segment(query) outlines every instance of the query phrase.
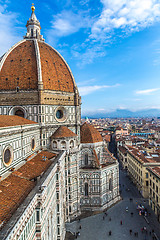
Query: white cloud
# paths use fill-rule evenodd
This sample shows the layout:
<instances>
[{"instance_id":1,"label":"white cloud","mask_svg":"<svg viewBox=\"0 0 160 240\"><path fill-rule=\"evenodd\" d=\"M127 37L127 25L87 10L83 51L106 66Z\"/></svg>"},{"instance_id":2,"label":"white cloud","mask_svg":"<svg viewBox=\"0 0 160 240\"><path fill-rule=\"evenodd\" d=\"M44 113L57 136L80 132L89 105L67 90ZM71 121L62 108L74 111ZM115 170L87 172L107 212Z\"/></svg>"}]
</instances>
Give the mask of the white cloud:
<instances>
[{"instance_id":1,"label":"white cloud","mask_svg":"<svg viewBox=\"0 0 160 240\"><path fill-rule=\"evenodd\" d=\"M136 94L143 95L148 95L152 93L160 90L160 88L155 88L153 89L139 90L136 91Z\"/></svg>"},{"instance_id":2,"label":"white cloud","mask_svg":"<svg viewBox=\"0 0 160 240\"><path fill-rule=\"evenodd\" d=\"M0 56L4 54L11 46L19 40L19 38L15 30L14 24L16 23L16 19L17 15L15 13L7 12L6 10L7 6L5 5L1 5L0 3Z\"/></svg>"},{"instance_id":3,"label":"white cloud","mask_svg":"<svg viewBox=\"0 0 160 240\"><path fill-rule=\"evenodd\" d=\"M92 84L96 82L96 79L94 78L92 79L90 79L85 81L77 82L77 84L79 87L82 86L89 84L91 84L92 82Z\"/></svg>"},{"instance_id":4,"label":"white cloud","mask_svg":"<svg viewBox=\"0 0 160 240\"><path fill-rule=\"evenodd\" d=\"M87 86L80 87L78 88L81 96L84 96L92 93L99 90L103 89L116 87L120 86L120 84L116 84L111 86L107 85L101 85Z\"/></svg>"},{"instance_id":5,"label":"white cloud","mask_svg":"<svg viewBox=\"0 0 160 240\"><path fill-rule=\"evenodd\" d=\"M80 5L87 5L88 4L90 0L82 0L78 3L80 3Z\"/></svg>"},{"instance_id":6,"label":"white cloud","mask_svg":"<svg viewBox=\"0 0 160 240\"><path fill-rule=\"evenodd\" d=\"M81 46L74 48L73 46L72 51L73 56L77 58L78 60L79 58L79 61L77 65L80 67L84 67L82 66L92 63L95 58L100 57L104 57L106 54L106 50L105 52L104 46L103 46L99 44L94 44L96 45L91 45ZM85 52L84 50L85 48Z\"/></svg>"},{"instance_id":7,"label":"white cloud","mask_svg":"<svg viewBox=\"0 0 160 240\"><path fill-rule=\"evenodd\" d=\"M134 101L132 102L142 101L142 99L138 98L127 98L123 100L128 101Z\"/></svg>"},{"instance_id":8,"label":"white cloud","mask_svg":"<svg viewBox=\"0 0 160 240\"><path fill-rule=\"evenodd\" d=\"M79 11L77 14L72 12L73 11L67 11L65 10L60 13L54 16L53 17L53 21L51 22L52 26L51 27L50 34L52 34L52 36L57 36L61 37L63 36L67 36L79 31L79 29L84 28L86 28L90 26L90 22L86 15L82 12Z\"/></svg>"},{"instance_id":9,"label":"white cloud","mask_svg":"<svg viewBox=\"0 0 160 240\"><path fill-rule=\"evenodd\" d=\"M84 39L82 44L80 44L76 50L72 45L72 54L76 59L80 60L78 64L79 67L93 62L95 58L102 57L106 55L106 51L105 47L108 43L112 43L114 40L113 36L115 31L118 29L119 30L119 36L122 37L133 31L137 31L152 24L160 19L160 0L100 0L99 3L101 3L103 7L99 15L97 13L101 7L97 8L96 14L90 13L92 12L89 7L78 9L72 8L75 12L75 13L71 10L64 10L56 15L54 14L51 29L47 32L47 37L50 43L56 40L56 38L68 36L77 32L84 28L83 35ZM86 6L92 3L88 0L81 0L80 3L81 6ZM158 65L160 61L155 61L153 65Z\"/></svg>"},{"instance_id":10,"label":"white cloud","mask_svg":"<svg viewBox=\"0 0 160 240\"><path fill-rule=\"evenodd\" d=\"M99 18L94 24L92 27L92 33L90 37L98 40L99 39L105 39L106 35L107 35L112 31L119 28L126 32L137 31L140 29L149 25L160 19L160 4L159 0L101 0L101 1L103 5L103 9L101 14Z\"/></svg>"}]
</instances>

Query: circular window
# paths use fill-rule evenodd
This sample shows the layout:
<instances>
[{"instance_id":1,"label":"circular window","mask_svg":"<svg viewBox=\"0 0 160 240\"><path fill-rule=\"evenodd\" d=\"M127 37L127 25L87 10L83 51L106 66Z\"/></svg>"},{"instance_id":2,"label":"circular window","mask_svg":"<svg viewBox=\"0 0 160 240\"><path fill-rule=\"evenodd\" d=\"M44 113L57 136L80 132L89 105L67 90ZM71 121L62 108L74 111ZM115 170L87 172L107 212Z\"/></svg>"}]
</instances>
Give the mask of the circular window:
<instances>
[{"instance_id":1,"label":"circular window","mask_svg":"<svg viewBox=\"0 0 160 240\"><path fill-rule=\"evenodd\" d=\"M33 151L35 148L35 139L33 138L31 142L31 147Z\"/></svg>"},{"instance_id":2,"label":"circular window","mask_svg":"<svg viewBox=\"0 0 160 240\"><path fill-rule=\"evenodd\" d=\"M4 150L3 156L3 160L5 165L8 166L11 164L12 160L12 153L10 149L8 148Z\"/></svg>"},{"instance_id":3,"label":"circular window","mask_svg":"<svg viewBox=\"0 0 160 240\"><path fill-rule=\"evenodd\" d=\"M58 119L62 119L63 117L63 111L61 110L57 110L56 115L57 120Z\"/></svg>"},{"instance_id":4,"label":"circular window","mask_svg":"<svg viewBox=\"0 0 160 240\"><path fill-rule=\"evenodd\" d=\"M58 122L64 122L65 121L67 117L66 110L64 107L58 107L55 111L55 117Z\"/></svg>"}]
</instances>

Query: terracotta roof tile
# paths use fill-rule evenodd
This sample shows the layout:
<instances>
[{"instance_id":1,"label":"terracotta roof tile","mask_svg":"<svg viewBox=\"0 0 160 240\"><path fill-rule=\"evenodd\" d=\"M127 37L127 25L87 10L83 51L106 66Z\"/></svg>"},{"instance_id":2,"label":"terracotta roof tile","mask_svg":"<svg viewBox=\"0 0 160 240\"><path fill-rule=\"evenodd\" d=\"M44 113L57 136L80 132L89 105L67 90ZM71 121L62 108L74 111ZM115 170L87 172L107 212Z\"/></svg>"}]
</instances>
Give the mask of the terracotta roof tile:
<instances>
[{"instance_id":1,"label":"terracotta roof tile","mask_svg":"<svg viewBox=\"0 0 160 240\"><path fill-rule=\"evenodd\" d=\"M128 153L127 152L127 148L123 146L119 146L119 150L124 154Z\"/></svg>"},{"instance_id":2,"label":"terracotta roof tile","mask_svg":"<svg viewBox=\"0 0 160 240\"><path fill-rule=\"evenodd\" d=\"M14 115L0 115L0 127L16 126L18 125L23 126L21 125L37 124L36 122L30 120Z\"/></svg>"},{"instance_id":3,"label":"terracotta roof tile","mask_svg":"<svg viewBox=\"0 0 160 240\"><path fill-rule=\"evenodd\" d=\"M106 142L110 142L111 140L111 135L107 134L109 135L105 135L104 138Z\"/></svg>"},{"instance_id":4,"label":"terracotta roof tile","mask_svg":"<svg viewBox=\"0 0 160 240\"><path fill-rule=\"evenodd\" d=\"M11 51L9 55L7 57L0 72L0 90L16 90L17 85L20 89L26 90L31 89L37 89L38 83L37 67L35 51L34 42L29 40L26 41L21 43Z\"/></svg>"},{"instance_id":5,"label":"terracotta roof tile","mask_svg":"<svg viewBox=\"0 0 160 240\"><path fill-rule=\"evenodd\" d=\"M4 63L0 72L0 90L16 90L17 85L20 90L38 90L38 77L37 64L36 53L34 44L34 40L26 40L21 42L11 50ZM50 46L43 42L38 42L39 46L41 63L42 74L43 88L45 90L52 90L56 91L69 92L73 93L75 89L75 83L72 75L70 70L68 66L60 54Z\"/></svg>"},{"instance_id":6,"label":"terracotta roof tile","mask_svg":"<svg viewBox=\"0 0 160 240\"><path fill-rule=\"evenodd\" d=\"M117 161L117 160L108 149L108 147L107 149L105 146L104 151L105 149L104 154L106 161L107 162L113 162Z\"/></svg>"},{"instance_id":7,"label":"terracotta roof tile","mask_svg":"<svg viewBox=\"0 0 160 240\"><path fill-rule=\"evenodd\" d=\"M60 126L53 134L51 137L51 139L58 138L73 137L77 136L77 135L65 126Z\"/></svg>"},{"instance_id":8,"label":"terracotta roof tile","mask_svg":"<svg viewBox=\"0 0 160 240\"><path fill-rule=\"evenodd\" d=\"M160 167L149 167L148 169L155 174L159 176L160 179Z\"/></svg>"},{"instance_id":9,"label":"terracotta roof tile","mask_svg":"<svg viewBox=\"0 0 160 240\"><path fill-rule=\"evenodd\" d=\"M39 42L40 55L41 59L42 73L43 84L43 88L49 90L53 90L67 92L74 92L74 85L72 77L67 65L66 64L60 55L52 48L46 44L41 42Z\"/></svg>"},{"instance_id":10,"label":"terracotta roof tile","mask_svg":"<svg viewBox=\"0 0 160 240\"><path fill-rule=\"evenodd\" d=\"M16 171L10 174L7 178L0 182L0 224L2 228L4 225L10 218L16 210L24 200L32 189L33 189L36 183L37 182L31 181L31 180L43 174L48 168L51 164L52 162L48 160L52 158L57 155L50 152L45 151L41 151L43 152L38 153L34 158L27 162L21 167ZM41 159L44 156L48 157L45 161Z\"/></svg>"},{"instance_id":11,"label":"terracotta roof tile","mask_svg":"<svg viewBox=\"0 0 160 240\"><path fill-rule=\"evenodd\" d=\"M103 140L101 134L91 125L85 122L81 127L80 131L81 133L81 143L91 143L102 142Z\"/></svg>"},{"instance_id":12,"label":"terracotta roof tile","mask_svg":"<svg viewBox=\"0 0 160 240\"><path fill-rule=\"evenodd\" d=\"M143 153L143 149L139 147L140 148L135 148L131 146L127 146L128 150L129 153L134 156L142 163L155 163L160 164L160 156L155 153L150 155L146 155ZM157 155L157 157L154 156Z\"/></svg>"},{"instance_id":13,"label":"terracotta roof tile","mask_svg":"<svg viewBox=\"0 0 160 240\"><path fill-rule=\"evenodd\" d=\"M100 163L97 155L95 149L93 149L94 154L96 159L96 166L99 167L100 165Z\"/></svg>"},{"instance_id":14,"label":"terracotta roof tile","mask_svg":"<svg viewBox=\"0 0 160 240\"><path fill-rule=\"evenodd\" d=\"M14 211L18 208L21 203L26 197L35 185L35 182L32 182L14 175L12 173L11 175L1 182L0 183L0 224L4 223L3 224L3 225L7 222L12 215Z\"/></svg>"},{"instance_id":15,"label":"terracotta roof tile","mask_svg":"<svg viewBox=\"0 0 160 240\"><path fill-rule=\"evenodd\" d=\"M31 180L43 174L48 168L51 164L52 162L48 159L50 159L57 155L56 154L45 151L42 151L29 161L16 171L13 172L14 175L20 176L25 178L29 180ZM45 159L47 160L44 160Z\"/></svg>"}]
</instances>

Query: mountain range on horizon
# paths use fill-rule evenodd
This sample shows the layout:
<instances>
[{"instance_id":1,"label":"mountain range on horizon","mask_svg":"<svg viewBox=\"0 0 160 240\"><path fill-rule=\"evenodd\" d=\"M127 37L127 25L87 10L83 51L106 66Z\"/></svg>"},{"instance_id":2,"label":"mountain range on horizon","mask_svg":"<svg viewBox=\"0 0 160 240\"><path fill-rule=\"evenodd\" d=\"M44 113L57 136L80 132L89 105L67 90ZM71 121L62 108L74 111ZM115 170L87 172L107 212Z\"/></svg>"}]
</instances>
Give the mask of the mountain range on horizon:
<instances>
[{"instance_id":1,"label":"mountain range on horizon","mask_svg":"<svg viewBox=\"0 0 160 240\"><path fill-rule=\"evenodd\" d=\"M122 118L139 117L160 117L160 109L147 109L135 111L133 111L126 109L116 109L115 111L111 112L97 112L91 113L85 114L87 115L82 114L82 118L86 117L93 118Z\"/></svg>"}]
</instances>

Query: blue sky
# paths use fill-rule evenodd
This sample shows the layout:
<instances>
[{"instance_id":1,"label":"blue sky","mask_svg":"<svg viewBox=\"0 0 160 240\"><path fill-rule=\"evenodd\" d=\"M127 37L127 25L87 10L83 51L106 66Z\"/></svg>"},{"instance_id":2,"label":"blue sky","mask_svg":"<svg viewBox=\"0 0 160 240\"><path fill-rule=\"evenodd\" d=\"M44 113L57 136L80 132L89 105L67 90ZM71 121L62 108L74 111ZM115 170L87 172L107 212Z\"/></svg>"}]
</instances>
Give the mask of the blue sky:
<instances>
[{"instance_id":1,"label":"blue sky","mask_svg":"<svg viewBox=\"0 0 160 240\"><path fill-rule=\"evenodd\" d=\"M160 0L64 0L57 0L39 1L35 0L34 2L36 9L35 13L41 24L42 29L41 31L46 41L61 53L69 65L72 71L82 97L82 114L87 115L90 113L105 112L109 112L118 109L128 109L134 111L144 109L160 108ZM26 32L26 23L31 14L31 8L32 1L23 1L17 0L13 1L7 0L0 0L0 55L4 54L8 49L18 41L22 39Z\"/></svg>"}]
</instances>

